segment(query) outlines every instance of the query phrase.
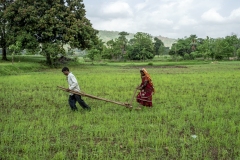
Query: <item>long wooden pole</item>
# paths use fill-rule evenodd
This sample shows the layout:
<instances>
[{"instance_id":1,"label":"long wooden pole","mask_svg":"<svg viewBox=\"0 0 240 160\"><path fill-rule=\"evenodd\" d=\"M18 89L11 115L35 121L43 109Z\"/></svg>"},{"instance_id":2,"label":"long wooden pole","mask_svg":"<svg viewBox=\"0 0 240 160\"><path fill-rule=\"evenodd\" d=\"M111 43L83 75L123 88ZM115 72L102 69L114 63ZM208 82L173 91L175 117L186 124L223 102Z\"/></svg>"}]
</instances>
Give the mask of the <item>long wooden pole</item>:
<instances>
[{"instance_id":1,"label":"long wooden pole","mask_svg":"<svg viewBox=\"0 0 240 160\"><path fill-rule=\"evenodd\" d=\"M88 97L90 98L104 101L109 102L123 106L128 107L130 107L130 104L128 103L123 103L110 100L98 97L84 93L80 92L72 91L73 90L68 91L68 89L60 86L57 86L58 88L64 91L75 94Z\"/></svg>"},{"instance_id":2,"label":"long wooden pole","mask_svg":"<svg viewBox=\"0 0 240 160\"><path fill-rule=\"evenodd\" d=\"M135 89L134 93L131 100L129 104L130 104L131 107L133 102L133 101L137 91L137 89Z\"/></svg>"}]
</instances>

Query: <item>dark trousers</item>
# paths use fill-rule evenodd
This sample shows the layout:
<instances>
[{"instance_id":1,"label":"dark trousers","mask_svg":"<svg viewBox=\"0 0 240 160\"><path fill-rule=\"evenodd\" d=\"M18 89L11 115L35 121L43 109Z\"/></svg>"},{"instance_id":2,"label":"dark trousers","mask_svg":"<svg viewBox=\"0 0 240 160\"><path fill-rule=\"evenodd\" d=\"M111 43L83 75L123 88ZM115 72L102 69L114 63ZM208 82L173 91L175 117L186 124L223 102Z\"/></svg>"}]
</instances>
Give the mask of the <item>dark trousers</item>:
<instances>
[{"instance_id":1,"label":"dark trousers","mask_svg":"<svg viewBox=\"0 0 240 160\"><path fill-rule=\"evenodd\" d=\"M68 101L70 106L73 111L78 110L78 108L76 106L76 102L78 102L80 106L84 109L86 109L90 111L92 109L83 101L85 100L82 100L80 95L72 94L74 95L69 95L69 97Z\"/></svg>"}]
</instances>

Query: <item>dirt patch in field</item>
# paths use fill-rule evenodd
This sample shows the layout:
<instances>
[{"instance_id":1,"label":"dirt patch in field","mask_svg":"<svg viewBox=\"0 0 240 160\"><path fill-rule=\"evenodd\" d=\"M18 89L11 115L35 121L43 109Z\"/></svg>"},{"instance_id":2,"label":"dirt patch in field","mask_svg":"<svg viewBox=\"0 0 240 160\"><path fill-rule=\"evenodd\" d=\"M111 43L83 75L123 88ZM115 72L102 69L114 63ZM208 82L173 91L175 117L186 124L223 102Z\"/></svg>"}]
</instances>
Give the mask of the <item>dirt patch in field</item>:
<instances>
[{"instance_id":1,"label":"dirt patch in field","mask_svg":"<svg viewBox=\"0 0 240 160\"><path fill-rule=\"evenodd\" d=\"M189 68L186 66L151 66L148 65L144 66L133 66L123 67L126 69L139 68Z\"/></svg>"}]
</instances>

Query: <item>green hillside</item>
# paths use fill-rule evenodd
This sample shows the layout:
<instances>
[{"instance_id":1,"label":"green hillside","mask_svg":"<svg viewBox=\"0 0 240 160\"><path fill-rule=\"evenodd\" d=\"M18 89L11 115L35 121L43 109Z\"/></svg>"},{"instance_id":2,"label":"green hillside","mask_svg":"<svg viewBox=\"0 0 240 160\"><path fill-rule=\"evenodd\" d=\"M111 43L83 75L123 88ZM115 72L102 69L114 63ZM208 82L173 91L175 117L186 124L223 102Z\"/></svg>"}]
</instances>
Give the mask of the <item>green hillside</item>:
<instances>
[{"instance_id":1,"label":"green hillside","mask_svg":"<svg viewBox=\"0 0 240 160\"><path fill-rule=\"evenodd\" d=\"M115 39L119 37L119 35L117 35L121 32L115 31L111 31L99 30L99 34L97 35L104 41L102 42L106 42L112 39ZM161 36L155 36L153 37L158 37L161 41L162 39L162 41L166 47L171 47L171 46L174 42L175 41L177 40L175 39L173 39ZM133 33L129 33L129 35L125 37L128 39L128 40L133 38L134 36L134 34Z\"/></svg>"},{"instance_id":2,"label":"green hillside","mask_svg":"<svg viewBox=\"0 0 240 160\"><path fill-rule=\"evenodd\" d=\"M104 30L99 30L99 34L98 34L101 39L105 42L110 41L108 40L114 39L119 37L119 35L117 35L121 32L115 31L104 31L106 30L102 31ZM134 36L134 34L133 33L129 33L129 35L125 37L128 39L128 40L133 38Z\"/></svg>"},{"instance_id":3,"label":"green hillside","mask_svg":"<svg viewBox=\"0 0 240 160\"><path fill-rule=\"evenodd\" d=\"M172 44L177 40L175 39L174 39L166 37L160 36L155 36L158 38L163 42L166 47L170 47L171 49Z\"/></svg>"}]
</instances>

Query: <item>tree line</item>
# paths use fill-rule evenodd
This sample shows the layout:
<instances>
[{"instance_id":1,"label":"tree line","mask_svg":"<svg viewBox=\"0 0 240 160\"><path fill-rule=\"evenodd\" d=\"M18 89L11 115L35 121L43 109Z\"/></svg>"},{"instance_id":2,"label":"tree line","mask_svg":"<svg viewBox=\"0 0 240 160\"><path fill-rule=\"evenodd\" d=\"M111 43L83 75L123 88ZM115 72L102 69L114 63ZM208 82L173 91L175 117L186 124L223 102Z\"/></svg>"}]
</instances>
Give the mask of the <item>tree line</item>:
<instances>
[{"instance_id":1,"label":"tree line","mask_svg":"<svg viewBox=\"0 0 240 160\"><path fill-rule=\"evenodd\" d=\"M0 0L0 18L1 22L0 45L2 49L2 60L7 60L7 51L9 50L13 55L18 52L25 50L29 53L38 53L45 56L47 64L52 65L59 55L66 55L66 50L62 47L67 43L70 47L67 49L71 50L76 48L82 50L86 50L89 58L93 60L97 56L101 58L124 60L122 59L141 60L152 59L155 55L159 55L164 50L164 45L162 41L156 38L155 38L153 43L153 38L150 34L140 32L134 35L134 38L129 41L126 38L127 32L120 32L118 38L114 40L111 40L105 43L97 36L98 31L93 28L91 23L86 17L84 4L83 4L82 0L40 0L36 1L32 0Z\"/></svg>"},{"instance_id":2,"label":"tree line","mask_svg":"<svg viewBox=\"0 0 240 160\"><path fill-rule=\"evenodd\" d=\"M171 49L165 47L163 42L159 39L157 37L153 37L147 33L137 32L132 39L128 40L127 41L126 37L129 33L123 31L119 33L119 37L114 40L107 41L105 45L101 45L101 47L94 48L90 50L88 55L91 60L94 60L94 57L101 55L100 57L106 59L142 60L153 59L157 55L171 55L173 60L177 60L181 59L188 60L193 60L197 58L216 60L230 59L231 60L240 60L240 38L238 38L236 34L229 35L223 38L211 38L207 36L206 38L199 38L195 35L191 35L187 37L177 39L172 45Z\"/></svg>"},{"instance_id":3,"label":"tree line","mask_svg":"<svg viewBox=\"0 0 240 160\"><path fill-rule=\"evenodd\" d=\"M132 39L129 40L125 37L130 34L124 31L123 31L118 34L119 36L118 38L107 41L105 44L102 42L98 45L88 51L88 55L87 56L92 60L96 59L95 58L95 57L99 57L104 59L123 60L142 60L153 59L155 55L159 55L163 54L166 50L166 48L161 40L157 38L153 38L150 34L141 32L137 32Z\"/></svg>"},{"instance_id":4,"label":"tree line","mask_svg":"<svg viewBox=\"0 0 240 160\"><path fill-rule=\"evenodd\" d=\"M188 37L184 37L186 38L179 39L173 44L169 53L171 55L175 58L180 57L187 60L190 59L200 58L216 60L231 59L233 60L240 59L240 38L238 38L236 34L232 34L227 36L223 38L211 38L207 36L205 39L201 38L199 38L195 35L191 35Z\"/></svg>"},{"instance_id":5,"label":"tree line","mask_svg":"<svg viewBox=\"0 0 240 160\"><path fill-rule=\"evenodd\" d=\"M98 31L93 28L91 22L86 18L85 7L82 0L37 0L39 1L31 0L0 0L0 20L1 22L0 26L1 30L0 35L0 46L2 49L2 59L7 61L7 50L9 49L13 53L18 52L25 49L29 52L42 54L46 57L46 61L49 65L53 64L58 55L65 54L65 51L63 47L64 44L69 44L71 48L89 49L98 44L99 39L97 35Z\"/></svg>"},{"instance_id":6,"label":"tree line","mask_svg":"<svg viewBox=\"0 0 240 160\"><path fill-rule=\"evenodd\" d=\"M46 57L47 64L52 65L57 60L58 56L65 55L73 49L84 50L86 51L87 55L91 60L95 60L97 56L101 59L130 60L143 60L152 59L157 55L162 55L169 54L175 59L181 58L184 59L193 59L201 57L220 60L225 58L236 57L239 59L240 55L240 39L234 34L221 38L214 39L209 37L204 38L199 38L195 35L178 39L172 46L171 49L165 47L163 42L156 37L154 37L147 33L137 32L132 39L129 40L125 37L130 34L124 31L120 32L118 38L110 40L105 43L98 37L98 31L92 27L91 23L86 17L85 7L82 0L40 0L36 1L32 0L0 0L0 18L1 22L0 26L1 30L0 35L0 46L2 49L2 59L7 61L7 51L9 50L13 55L18 52L26 49L28 53L38 53ZM70 46L68 51L65 50L63 46L66 44Z\"/></svg>"}]
</instances>

